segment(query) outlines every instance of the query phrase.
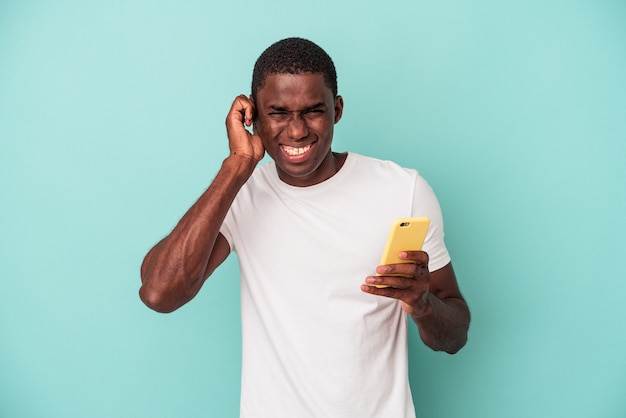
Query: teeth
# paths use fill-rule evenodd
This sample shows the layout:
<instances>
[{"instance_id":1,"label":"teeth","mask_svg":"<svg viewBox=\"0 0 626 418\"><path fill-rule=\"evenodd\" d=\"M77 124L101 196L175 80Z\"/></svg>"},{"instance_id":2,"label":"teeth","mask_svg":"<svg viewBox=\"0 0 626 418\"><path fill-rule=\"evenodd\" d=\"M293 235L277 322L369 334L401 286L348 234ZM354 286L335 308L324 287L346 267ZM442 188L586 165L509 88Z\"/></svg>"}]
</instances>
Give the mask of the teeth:
<instances>
[{"instance_id":1,"label":"teeth","mask_svg":"<svg viewBox=\"0 0 626 418\"><path fill-rule=\"evenodd\" d=\"M288 146L283 146L283 148L288 155L295 156L301 155L309 150L311 146L307 144L307 146L301 148L297 148Z\"/></svg>"}]
</instances>

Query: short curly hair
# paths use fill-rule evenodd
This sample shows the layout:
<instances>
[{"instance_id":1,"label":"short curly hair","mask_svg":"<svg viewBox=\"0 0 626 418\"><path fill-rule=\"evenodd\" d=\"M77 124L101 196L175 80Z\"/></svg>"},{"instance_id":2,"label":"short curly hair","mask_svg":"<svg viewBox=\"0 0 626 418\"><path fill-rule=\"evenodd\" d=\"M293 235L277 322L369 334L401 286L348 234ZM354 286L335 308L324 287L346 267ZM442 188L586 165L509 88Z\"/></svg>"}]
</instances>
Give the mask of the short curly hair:
<instances>
[{"instance_id":1,"label":"short curly hair","mask_svg":"<svg viewBox=\"0 0 626 418\"><path fill-rule=\"evenodd\" d=\"M316 44L308 40L301 38L294 37L281 40L273 44L262 53L257 60L254 67L252 79L251 93L254 97L258 91L263 85L267 76L271 74L287 74L320 73L324 76L325 83L331 90L334 96L337 96L337 78L335 66L330 56L320 47Z\"/></svg>"}]
</instances>

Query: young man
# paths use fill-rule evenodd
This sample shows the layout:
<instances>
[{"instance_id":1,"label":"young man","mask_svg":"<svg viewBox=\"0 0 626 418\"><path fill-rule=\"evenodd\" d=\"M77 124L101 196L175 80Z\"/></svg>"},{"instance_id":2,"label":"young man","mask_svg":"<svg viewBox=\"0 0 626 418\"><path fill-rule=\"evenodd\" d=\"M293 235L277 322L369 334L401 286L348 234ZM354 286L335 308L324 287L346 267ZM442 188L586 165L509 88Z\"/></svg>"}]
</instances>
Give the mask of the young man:
<instances>
[{"instance_id":1,"label":"young man","mask_svg":"<svg viewBox=\"0 0 626 418\"><path fill-rule=\"evenodd\" d=\"M239 96L234 101L226 120L230 152L212 183L171 232L148 253L142 266L141 298L151 309L170 313L193 298L210 275L234 250L240 261L243 346L241 404L241 417L415 417L414 407L408 381L407 314L412 317L426 346L454 354L466 343L470 312L459 290L443 237L443 223L439 205L429 185L414 170L352 153L332 152L333 126L342 118L343 98L337 95L336 70L329 56L313 42L291 37L269 47L259 58L254 68L251 97ZM399 254L411 263L377 266L391 222L397 217L428 216L432 222L422 251ZM274 161L256 166L266 151Z\"/></svg>"}]
</instances>

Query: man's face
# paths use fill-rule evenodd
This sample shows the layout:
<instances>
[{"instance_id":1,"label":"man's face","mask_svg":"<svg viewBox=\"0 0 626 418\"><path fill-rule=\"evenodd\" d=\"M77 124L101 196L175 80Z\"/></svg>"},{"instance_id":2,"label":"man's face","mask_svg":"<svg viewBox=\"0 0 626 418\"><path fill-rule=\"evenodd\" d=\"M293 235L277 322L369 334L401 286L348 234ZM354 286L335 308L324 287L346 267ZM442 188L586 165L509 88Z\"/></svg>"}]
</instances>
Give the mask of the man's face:
<instances>
[{"instance_id":1,"label":"man's face","mask_svg":"<svg viewBox=\"0 0 626 418\"><path fill-rule=\"evenodd\" d=\"M334 124L341 118L343 103L341 96L335 98L330 88L326 86L323 75L316 73L293 74L269 74L254 98L257 116L256 123L256 132L261 138L266 151L276 163L279 176L284 182L296 186L304 187L319 183L329 178L337 172L338 168L331 150Z\"/></svg>"}]
</instances>

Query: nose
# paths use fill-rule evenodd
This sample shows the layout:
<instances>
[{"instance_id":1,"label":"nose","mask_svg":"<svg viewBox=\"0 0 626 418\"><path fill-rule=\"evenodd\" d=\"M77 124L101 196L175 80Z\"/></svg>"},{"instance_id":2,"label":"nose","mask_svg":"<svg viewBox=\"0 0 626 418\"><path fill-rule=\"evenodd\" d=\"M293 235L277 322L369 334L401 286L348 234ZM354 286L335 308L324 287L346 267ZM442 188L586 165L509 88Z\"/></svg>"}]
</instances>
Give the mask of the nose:
<instances>
[{"instance_id":1,"label":"nose","mask_svg":"<svg viewBox=\"0 0 626 418\"><path fill-rule=\"evenodd\" d=\"M291 139L298 140L304 138L308 135L308 127L302 115L295 115L289 120L289 125L288 132Z\"/></svg>"}]
</instances>

